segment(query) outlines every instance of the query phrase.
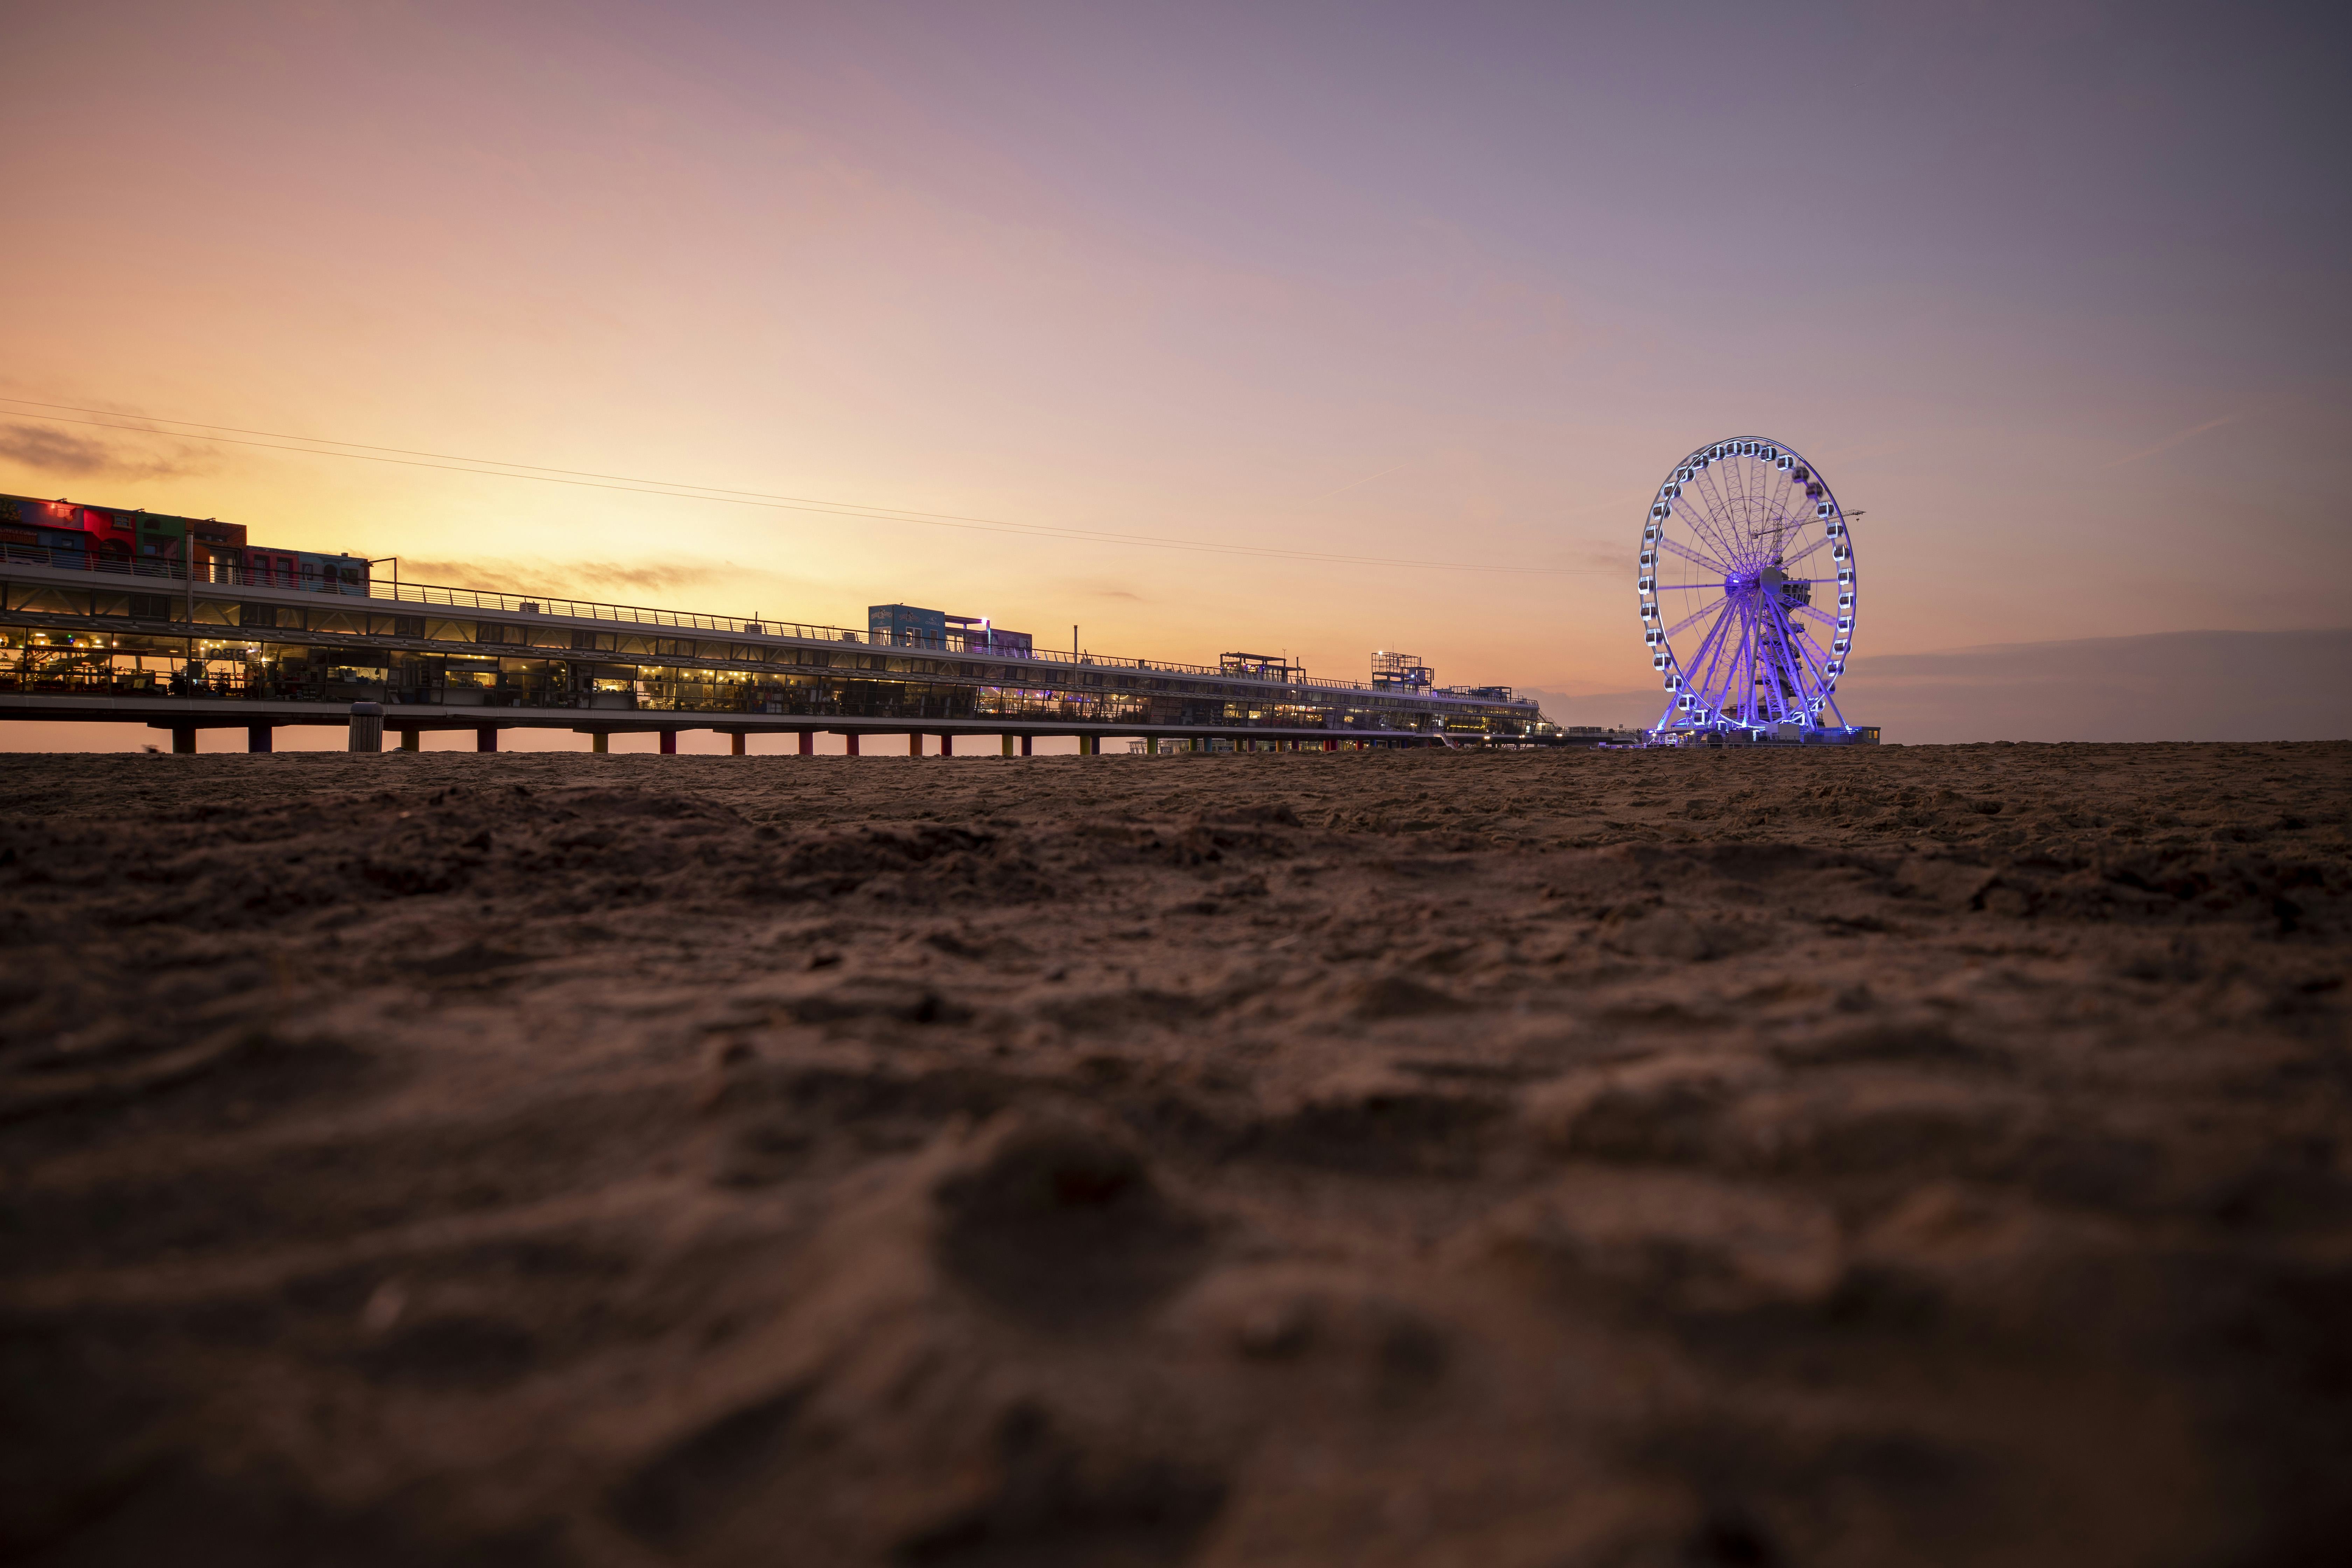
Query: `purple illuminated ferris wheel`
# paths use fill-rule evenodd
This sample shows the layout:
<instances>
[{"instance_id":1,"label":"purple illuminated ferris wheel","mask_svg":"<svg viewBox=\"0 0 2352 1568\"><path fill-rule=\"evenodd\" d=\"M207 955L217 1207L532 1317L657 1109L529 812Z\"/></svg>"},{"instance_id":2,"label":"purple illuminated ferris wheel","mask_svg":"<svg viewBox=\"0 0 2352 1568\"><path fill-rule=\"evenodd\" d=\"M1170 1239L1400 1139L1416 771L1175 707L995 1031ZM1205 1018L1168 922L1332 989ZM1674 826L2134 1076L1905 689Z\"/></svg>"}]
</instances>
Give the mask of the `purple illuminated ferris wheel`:
<instances>
[{"instance_id":1,"label":"purple illuminated ferris wheel","mask_svg":"<svg viewBox=\"0 0 2352 1568\"><path fill-rule=\"evenodd\" d=\"M1741 437L1703 446L1678 461L1656 493L1643 531L1638 577L1640 613L1654 667L1667 694L1657 731L1743 731L1757 738L1806 739L1811 732L1848 730L1832 697L1852 645L1856 606L1856 561L1846 517L1817 469L1781 442Z\"/></svg>"}]
</instances>

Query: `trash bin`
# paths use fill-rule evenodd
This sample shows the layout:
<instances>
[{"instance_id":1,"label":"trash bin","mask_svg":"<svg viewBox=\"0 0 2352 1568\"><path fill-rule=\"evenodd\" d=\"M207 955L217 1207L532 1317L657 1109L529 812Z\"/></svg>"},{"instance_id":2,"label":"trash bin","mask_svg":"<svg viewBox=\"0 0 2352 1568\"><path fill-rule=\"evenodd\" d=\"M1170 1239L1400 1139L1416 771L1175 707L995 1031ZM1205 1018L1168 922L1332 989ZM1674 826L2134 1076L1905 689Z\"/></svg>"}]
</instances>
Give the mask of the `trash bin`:
<instances>
[{"instance_id":1,"label":"trash bin","mask_svg":"<svg viewBox=\"0 0 2352 1568\"><path fill-rule=\"evenodd\" d=\"M381 752L383 725L382 705L373 701L360 701L351 704L348 749L352 752Z\"/></svg>"}]
</instances>

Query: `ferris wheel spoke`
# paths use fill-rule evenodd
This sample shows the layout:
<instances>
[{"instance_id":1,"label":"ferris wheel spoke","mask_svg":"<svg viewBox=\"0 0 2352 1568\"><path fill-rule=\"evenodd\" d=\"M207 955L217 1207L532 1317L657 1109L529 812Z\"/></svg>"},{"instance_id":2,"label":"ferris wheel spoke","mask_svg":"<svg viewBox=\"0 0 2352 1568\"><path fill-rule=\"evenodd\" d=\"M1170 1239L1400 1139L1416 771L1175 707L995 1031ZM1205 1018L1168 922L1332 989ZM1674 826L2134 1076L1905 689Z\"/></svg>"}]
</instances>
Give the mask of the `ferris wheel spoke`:
<instances>
[{"instance_id":1,"label":"ferris wheel spoke","mask_svg":"<svg viewBox=\"0 0 2352 1568\"><path fill-rule=\"evenodd\" d=\"M1727 573L1727 569L1720 563L1691 550L1670 539L1661 537L1657 542L1659 546L1682 557L1692 563L1712 570Z\"/></svg>"},{"instance_id":2,"label":"ferris wheel spoke","mask_svg":"<svg viewBox=\"0 0 2352 1568\"><path fill-rule=\"evenodd\" d=\"M1716 668L1721 659L1726 645L1724 634L1733 618L1737 607L1727 597L1723 601L1724 608L1701 646L1698 655L1692 662L1692 668L1701 670L1697 684L1711 706L1720 707L1719 695L1715 686Z\"/></svg>"},{"instance_id":3,"label":"ferris wheel spoke","mask_svg":"<svg viewBox=\"0 0 2352 1568\"><path fill-rule=\"evenodd\" d=\"M1749 644L1752 635L1751 617L1743 610L1739 626L1733 638L1727 640L1722 670L1721 700L1717 707L1728 716L1746 718L1752 696L1751 657Z\"/></svg>"},{"instance_id":4,"label":"ferris wheel spoke","mask_svg":"<svg viewBox=\"0 0 2352 1568\"><path fill-rule=\"evenodd\" d=\"M1729 559L1737 562L1740 556L1724 528L1725 518L1717 514L1727 512L1729 509L1711 475L1711 469L1700 469L1694 482L1698 488L1696 494L1701 500L1700 514L1709 536Z\"/></svg>"},{"instance_id":5,"label":"ferris wheel spoke","mask_svg":"<svg viewBox=\"0 0 2352 1568\"><path fill-rule=\"evenodd\" d=\"M1698 645L1698 654L1683 664L1686 670L1696 670L1696 677L1684 677L1683 689L1710 705L1718 705L1715 689L1715 662L1722 654L1722 639L1736 607L1727 597L1718 600L1723 608L1715 617L1715 623ZM1698 611L1701 616L1708 611Z\"/></svg>"},{"instance_id":6,"label":"ferris wheel spoke","mask_svg":"<svg viewBox=\"0 0 2352 1568\"><path fill-rule=\"evenodd\" d=\"M1750 505L1760 497L1760 490L1751 488L1750 480L1755 477L1750 466L1735 458L1729 476L1732 481L1730 486L1743 502Z\"/></svg>"},{"instance_id":7,"label":"ferris wheel spoke","mask_svg":"<svg viewBox=\"0 0 2352 1568\"><path fill-rule=\"evenodd\" d=\"M1784 538L1790 534L1801 534L1807 520L1801 507L1793 503L1801 498L1794 482L1785 471L1779 475L1780 488L1772 503L1775 514L1780 520L1779 531Z\"/></svg>"},{"instance_id":8,"label":"ferris wheel spoke","mask_svg":"<svg viewBox=\"0 0 2352 1568\"><path fill-rule=\"evenodd\" d=\"M1826 534L1784 563L1784 567L1793 567L1831 542Z\"/></svg>"},{"instance_id":9,"label":"ferris wheel spoke","mask_svg":"<svg viewBox=\"0 0 2352 1568\"><path fill-rule=\"evenodd\" d=\"M1835 658L1820 642L1801 633L1801 645L1808 659L1819 672L1820 694L1826 700L1832 696L1837 680L1836 677L1828 672Z\"/></svg>"},{"instance_id":10,"label":"ferris wheel spoke","mask_svg":"<svg viewBox=\"0 0 2352 1568\"><path fill-rule=\"evenodd\" d=\"M1725 661L1722 692L1727 700L1719 705L1732 716L1744 719L1750 705L1752 678L1749 672L1752 663L1752 617L1744 605L1739 607L1739 625L1734 637L1727 644L1728 658Z\"/></svg>"},{"instance_id":11,"label":"ferris wheel spoke","mask_svg":"<svg viewBox=\"0 0 2352 1568\"><path fill-rule=\"evenodd\" d=\"M1734 549L1718 526L1712 507L1703 493L1696 498L1700 503L1686 519L1692 525L1695 537L1701 532L1726 559L1736 563L1739 558L1739 552Z\"/></svg>"},{"instance_id":12,"label":"ferris wheel spoke","mask_svg":"<svg viewBox=\"0 0 2352 1568\"><path fill-rule=\"evenodd\" d=\"M1720 602L1723 607L1702 644L1693 664L1711 672L1714 661L1720 658L1724 643L1724 633L1736 616L1737 605L1727 597Z\"/></svg>"},{"instance_id":13,"label":"ferris wheel spoke","mask_svg":"<svg viewBox=\"0 0 2352 1568\"><path fill-rule=\"evenodd\" d=\"M1719 596L1664 631L1664 636L1668 638L1687 628L1715 609L1717 605L1727 602Z\"/></svg>"},{"instance_id":14,"label":"ferris wheel spoke","mask_svg":"<svg viewBox=\"0 0 2352 1568\"><path fill-rule=\"evenodd\" d=\"M1788 673L1789 684L1782 706L1782 715L1785 720L1791 711L1810 711L1810 699L1821 689L1818 679L1810 678L1810 669L1801 651L1784 635L1779 645L1781 661Z\"/></svg>"},{"instance_id":15,"label":"ferris wheel spoke","mask_svg":"<svg viewBox=\"0 0 2352 1568\"><path fill-rule=\"evenodd\" d=\"M1748 611L1748 722L1759 725L1764 719L1764 680L1769 676L1778 688L1778 677L1771 669L1771 645L1764 641L1764 634L1769 628L1769 621L1760 605Z\"/></svg>"},{"instance_id":16,"label":"ferris wheel spoke","mask_svg":"<svg viewBox=\"0 0 2352 1568\"><path fill-rule=\"evenodd\" d=\"M1803 645L1812 651L1806 657L1816 668L1820 700L1843 728L1845 722L1834 699L1834 681L1822 671L1829 661L1829 655L1801 630L1798 634Z\"/></svg>"},{"instance_id":17,"label":"ferris wheel spoke","mask_svg":"<svg viewBox=\"0 0 2352 1568\"><path fill-rule=\"evenodd\" d=\"M1684 661L1684 668L1694 673L1685 677L1685 689L1704 689L1712 652L1721 633L1723 622L1721 616L1702 641L1696 654L1691 660Z\"/></svg>"},{"instance_id":18,"label":"ferris wheel spoke","mask_svg":"<svg viewBox=\"0 0 2352 1568\"><path fill-rule=\"evenodd\" d=\"M1720 502L1714 520L1720 543L1735 563L1743 565L1750 563L1753 552L1746 542L1746 499L1744 493L1731 483L1732 475L1727 468L1722 470L1719 478L1709 481Z\"/></svg>"},{"instance_id":19,"label":"ferris wheel spoke","mask_svg":"<svg viewBox=\"0 0 2352 1568\"><path fill-rule=\"evenodd\" d=\"M1761 664L1764 616L1756 609L1751 607L1748 614L1746 665L1742 689L1748 704L1748 721L1753 725L1760 721L1764 700L1760 694L1763 673Z\"/></svg>"},{"instance_id":20,"label":"ferris wheel spoke","mask_svg":"<svg viewBox=\"0 0 2352 1568\"><path fill-rule=\"evenodd\" d=\"M1785 510L1773 498L1772 481L1777 477L1775 471L1763 464L1761 458L1755 458L1753 470L1743 465L1741 492L1747 509L1748 532L1752 540L1769 542L1769 549L1758 552L1759 556L1779 557L1780 542L1789 529ZM1750 478L1756 481L1752 489L1744 481Z\"/></svg>"}]
</instances>

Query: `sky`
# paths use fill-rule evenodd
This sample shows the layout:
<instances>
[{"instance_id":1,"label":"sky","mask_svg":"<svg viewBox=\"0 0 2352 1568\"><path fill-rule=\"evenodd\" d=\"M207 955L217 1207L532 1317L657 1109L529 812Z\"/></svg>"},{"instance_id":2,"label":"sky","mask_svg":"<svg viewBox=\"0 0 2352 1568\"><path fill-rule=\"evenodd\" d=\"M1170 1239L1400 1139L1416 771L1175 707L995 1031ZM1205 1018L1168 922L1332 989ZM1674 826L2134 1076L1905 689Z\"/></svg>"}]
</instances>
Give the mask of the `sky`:
<instances>
[{"instance_id":1,"label":"sky","mask_svg":"<svg viewBox=\"0 0 2352 1568\"><path fill-rule=\"evenodd\" d=\"M120 5L5 8L12 85L1 100L0 490L234 520L262 542L399 557L404 577L858 626L870 603L920 603L1101 652L1203 662L1230 648L1290 653L1320 677L1361 676L1375 647L1419 652L1446 683L1516 685L1571 723L1583 701L1651 685L1632 584L1643 510L1673 460L1702 441L1762 435L1803 454L1853 510L1862 596L1848 717L1871 722L1871 673L1952 650L2128 638L2202 658L2171 633L2293 633L2352 626L2352 295L2347 294L2352 23L2322 8L2077 5ZM1998 731L2013 686L1949 689L1962 728ZM802 500L793 506L642 493L586 473ZM533 467L540 479L459 471L446 456Z\"/></svg>"}]
</instances>

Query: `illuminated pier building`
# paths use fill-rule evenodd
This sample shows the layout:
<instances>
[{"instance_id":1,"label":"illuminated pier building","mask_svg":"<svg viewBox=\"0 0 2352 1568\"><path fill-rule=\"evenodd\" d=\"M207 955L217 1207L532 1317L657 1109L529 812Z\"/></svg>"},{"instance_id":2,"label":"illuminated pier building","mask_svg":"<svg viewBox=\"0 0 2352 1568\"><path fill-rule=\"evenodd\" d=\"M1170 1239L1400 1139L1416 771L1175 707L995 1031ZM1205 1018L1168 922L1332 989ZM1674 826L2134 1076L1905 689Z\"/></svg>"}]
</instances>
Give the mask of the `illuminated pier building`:
<instances>
[{"instance_id":1,"label":"illuminated pier building","mask_svg":"<svg viewBox=\"0 0 2352 1568\"><path fill-rule=\"evenodd\" d=\"M472 730L488 751L502 728L545 728L590 733L659 732L669 750L679 729L709 729L733 734L796 733L808 752L815 733L924 736L1003 735L1005 750L1040 735L1076 736L1087 752L1113 736L1183 749L1559 742L1563 732L1506 688L1438 690L1426 679L1360 684L1313 679L1284 658L1233 653L1213 668L1038 648L1024 635L906 605L875 605L863 630L518 595L383 580L360 557L252 547L236 525L0 496L0 718L138 722L173 731L176 750L193 750L196 729L244 726L257 751L279 724L343 724L353 701L383 703L385 726L412 748L424 730Z\"/></svg>"}]
</instances>

